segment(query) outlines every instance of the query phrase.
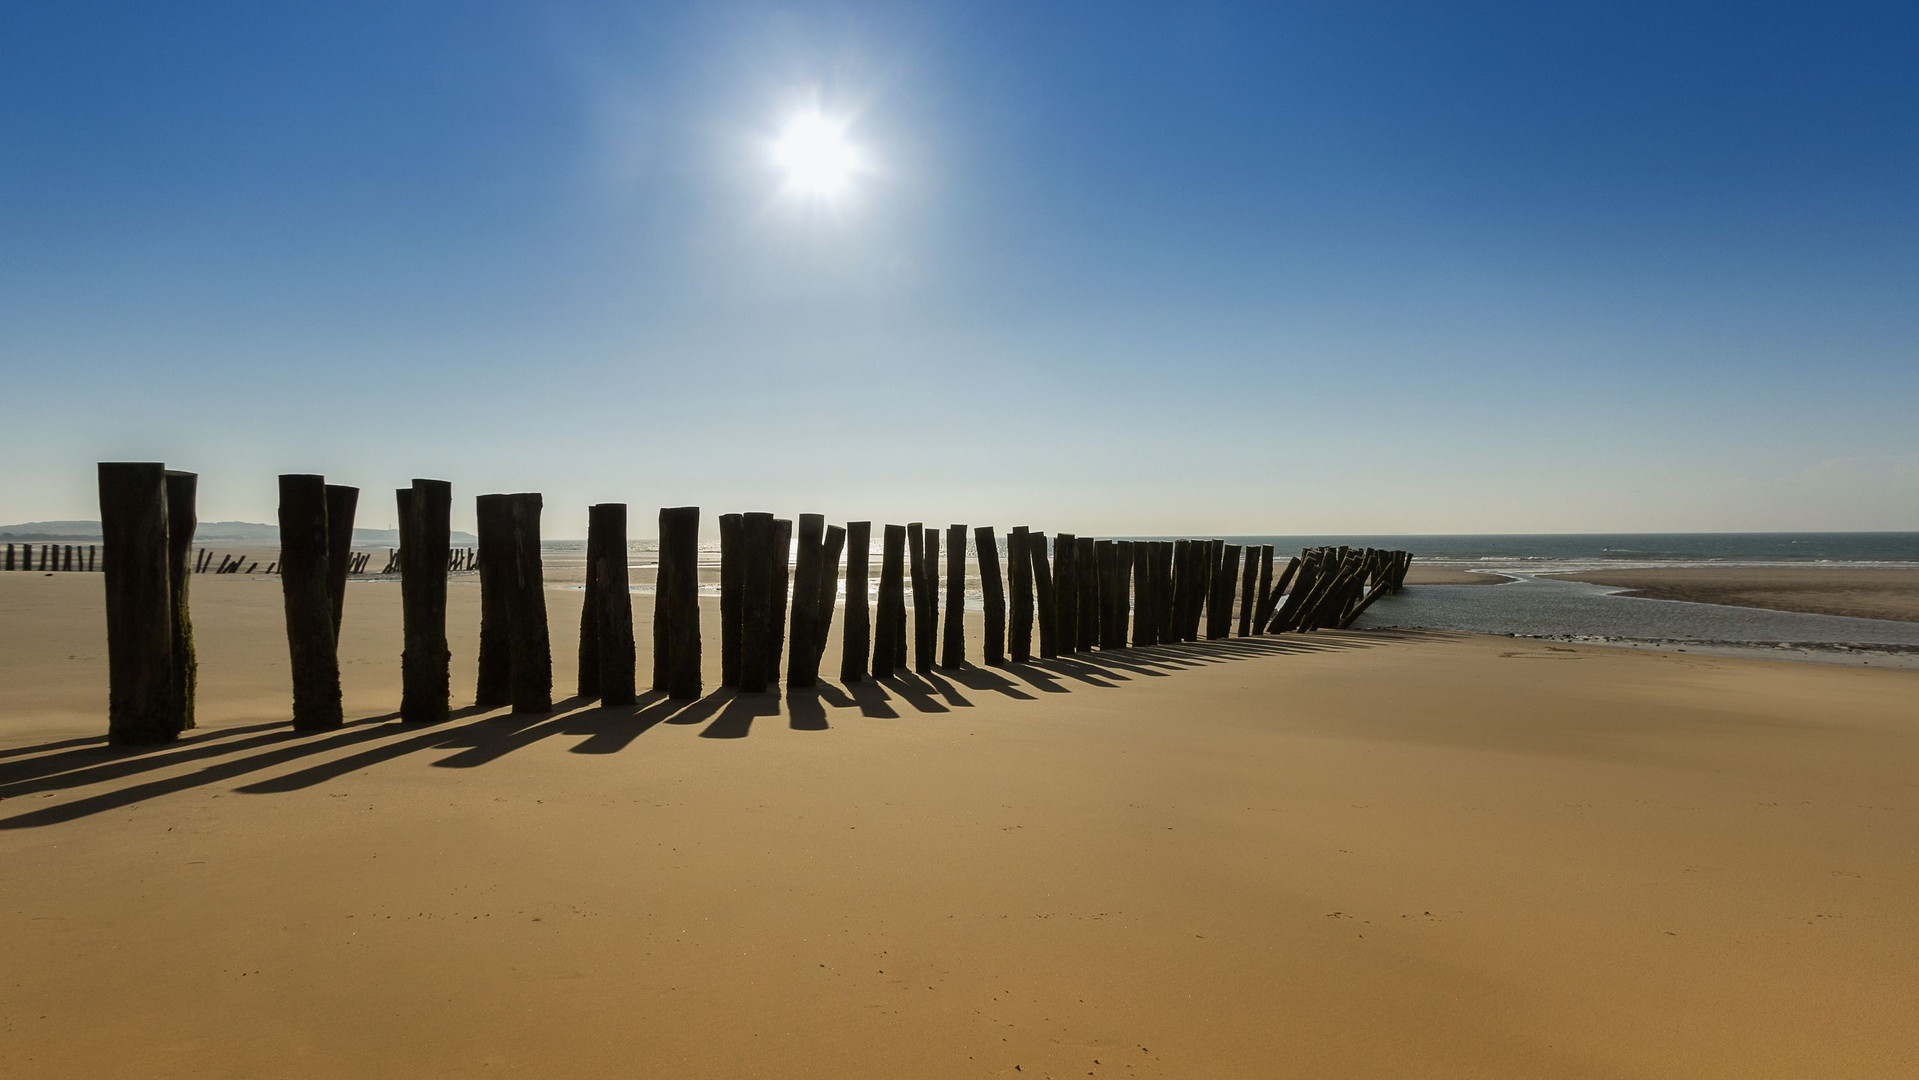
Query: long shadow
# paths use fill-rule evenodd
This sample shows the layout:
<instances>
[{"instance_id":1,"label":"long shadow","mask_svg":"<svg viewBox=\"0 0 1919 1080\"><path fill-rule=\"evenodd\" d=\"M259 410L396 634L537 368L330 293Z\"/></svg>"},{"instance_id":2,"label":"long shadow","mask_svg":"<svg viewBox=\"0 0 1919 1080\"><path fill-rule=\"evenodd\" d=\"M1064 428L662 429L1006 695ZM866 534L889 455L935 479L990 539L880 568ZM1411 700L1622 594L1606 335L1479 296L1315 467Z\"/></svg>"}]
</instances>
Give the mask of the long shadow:
<instances>
[{"instance_id":1,"label":"long shadow","mask_svg":"<svg viewBox=\"0 0 1919 1080\"><path fill-rule=\"evenodd\" d=\"M890 676L876 681L894 693L906 706L923 713L940 713L950 711L947 705L936 696L933 687L918 673L906 668L899 668Z\"/></svg>"},{"instance_id":2,"label":"long shadow","mask_svg":"<svg viewBox=\"0 0 1919 1080\"><path fill-rule=\"evenodd\" d=\"M869 678L858 682L837 686L822 683L821 693L823 699L836 708L857 707L863 717L882 719L897 719L901 715L888 702L892 699L884 687Z\"/></svg>"},{"instance_id":3,"label":"long shadow","mask_svg":"<svg viewBox=\"0 0 1919 1080\"><path fill-rule=\"evenodd\" d=\"M69 787L84 783L102 781L283 740L291 731L286 722L280 721L190 733L169 743L146 746L117 746L106 743L104 736L22 748L11 753L19 754L41 749L85 743L86 747L22 760L0 762L0 798L14 797L53 787ZM211 745L218 741L261 732L269 734L253 739ZM69 777L85 770L86 778L74 783L66 782ZM32 781L59 776L59 781L36 784Z\"/></svg>"},{"instance_id":4,"label":"long shadow","mask_svg":"<svg viewBox=\"0 0 1919 1080\"><path fill-rule=\"evenodd\" d=\"M796 688L787 690L786 699L790 727L795 730L816 731L827 730L830 726L827 720L821 689L817 686L810 688Z\"/></svg>"},{"instance_id":5,"label":"long shadow","mask_svg":"<svg viewBox=\"0 0 1919 1080\"><path fill-rule=\"evenodd\" d=\"M718 714L698 735L703 738L722 739L743 738L749 734L753 720L759 717L779 715L781 698L776 689L756 694L732 694Z\"/></svg>"},{"instance_id":6,"label":"long shadow","mask_svg":"<svg viewBox=\"0 0 1919 1080\"><path fill-rule=\"evenodd\" d=\"M970 665L964 668L948 671L952 680L971 689L995 693L1017 700L1036 700L1036 696L1019 688L1018 684L1001 673L1002 667L976 667Z\"/></svg>"}]
</instances>

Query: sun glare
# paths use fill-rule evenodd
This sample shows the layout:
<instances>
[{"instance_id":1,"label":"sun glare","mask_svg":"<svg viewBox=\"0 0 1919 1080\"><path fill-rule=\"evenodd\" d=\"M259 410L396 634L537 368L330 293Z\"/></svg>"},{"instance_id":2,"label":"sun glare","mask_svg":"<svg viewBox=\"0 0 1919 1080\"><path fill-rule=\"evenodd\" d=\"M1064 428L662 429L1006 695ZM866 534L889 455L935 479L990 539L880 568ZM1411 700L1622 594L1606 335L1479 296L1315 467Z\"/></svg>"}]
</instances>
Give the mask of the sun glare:
<instances>
[{"instance_id":1,"label":"sun glare","mask_svg":"<svg viewBox=\"0 0 1919 1080\"><path fill-rule=\"evenodd\" d=\"M860 155L845 137L845 123L831 119L816 111L799 113L788 121L774 144L774 160L785 173L788 188L798 194L820 197L831 196L843 191L860 165Z\"/></svg>"}]
</instances>

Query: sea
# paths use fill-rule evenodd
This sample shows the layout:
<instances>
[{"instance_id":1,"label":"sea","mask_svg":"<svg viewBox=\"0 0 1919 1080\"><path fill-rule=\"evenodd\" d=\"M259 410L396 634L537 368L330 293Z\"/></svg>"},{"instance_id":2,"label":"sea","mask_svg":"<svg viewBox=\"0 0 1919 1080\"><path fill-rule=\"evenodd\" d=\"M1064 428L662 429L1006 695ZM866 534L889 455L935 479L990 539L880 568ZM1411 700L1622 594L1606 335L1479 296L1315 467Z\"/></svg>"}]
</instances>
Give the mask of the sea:
<instances>
[{"instance_id":1,"label":"sea","mask_svg":"<svg viewBox=\"0 0 1919 1080\"><path fill-rule=\"evenodd\" d=\"M1449 535L1277 535L1220 537L1243 546L1272 544L1281 558L1309 547L1340 545L1406 550L1414 554L1416 565L1484 573L1513 579L1497 585L1419 585L1381 599L1360 618L1358 627L1488 634L1678 652L1758 656L1869 666L1919 669L1919 622L1866 619L1628 597L1613 587L1548 579L1540 575L1618 569L1730 566L1919 569L1919 532L1823 533L1531 534ZM548 569L578 573L584 563L583 541L551 541L542 546ZM630 544L637 592L649 592L658 548L651 540ZM969 609L981 606L977 577L969 562L966 593ZM718 544L702 544L699 561L709 570L717 568ZM710 573L701 590L718 591ZM1173 539L1169 537L1115 537L1119 539ZM877 579L878 536L873 555Z\"/></svg>"}]
</instances>

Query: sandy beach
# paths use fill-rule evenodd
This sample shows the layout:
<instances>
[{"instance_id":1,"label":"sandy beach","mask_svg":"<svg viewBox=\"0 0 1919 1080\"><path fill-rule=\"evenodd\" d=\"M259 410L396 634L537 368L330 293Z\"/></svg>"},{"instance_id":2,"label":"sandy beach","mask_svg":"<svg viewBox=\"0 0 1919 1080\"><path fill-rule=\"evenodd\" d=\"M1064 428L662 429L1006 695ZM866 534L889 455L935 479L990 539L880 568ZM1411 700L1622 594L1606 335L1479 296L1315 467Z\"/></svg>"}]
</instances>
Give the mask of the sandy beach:
<instances>
[{"instance_id":1,"label":"sandy beach","mask_svg":"<svg viewBox=\"0 0 1919 1080\"><path fill-rule=\"evenodd\" d=\"M1624 588L1629 596L1889 620L1919 621L1919 570L1842 567L1724 567L1655 568L1549 575L1545 576Z\"/></svg>"},{"instance_id":2,"label":"sandy beach","mask_svg":"<svg viewBox=\"0 0 1919 1080\"><path fill-rule=\"evenodd\" d=\"M808 693L600 710L565 702L554 715L463 714L434 728L389 722L398 695L398 588L355 582L342 641L349 726L316 736L289 732L278 587L270 578L195 578L202 726L171 747L142 753L106 750L98 577L0 577L0 901L11 945L0 1001L0 1072L7 1076L1306 1077L1897 1076L1919 1067L1915 843L1913 675L1408 633L1350 633L1152 649ZM470 699L478 588L455 582L450 603L456 705ZM560 697L570 682L578 592L549 592Z\"/></svg>"}]
</instances>

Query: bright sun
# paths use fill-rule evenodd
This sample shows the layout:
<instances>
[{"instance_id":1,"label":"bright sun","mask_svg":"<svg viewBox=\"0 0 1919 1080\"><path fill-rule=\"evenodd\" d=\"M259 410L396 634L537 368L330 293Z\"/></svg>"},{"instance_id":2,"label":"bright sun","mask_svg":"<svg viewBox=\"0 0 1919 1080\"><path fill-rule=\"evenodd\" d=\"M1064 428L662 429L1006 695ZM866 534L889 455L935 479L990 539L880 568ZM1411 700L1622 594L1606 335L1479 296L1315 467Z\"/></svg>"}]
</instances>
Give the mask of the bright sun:
<instances>
[{"instance_id":1,"label":"bright sun","mask_svg":"<svg viewBox=\"0 0 1919 1080\"><path fill-rule=\"evenodd\" d=\"M843 190L860 165L860 157L857 151L845 138L846 123L830 119L817 111L799 113L788 121L774 144L774 160L784 170L789 188L800 195L831 196Z\"/></svg>"}]
</instances>

